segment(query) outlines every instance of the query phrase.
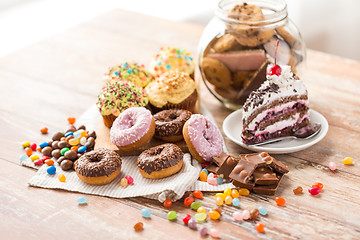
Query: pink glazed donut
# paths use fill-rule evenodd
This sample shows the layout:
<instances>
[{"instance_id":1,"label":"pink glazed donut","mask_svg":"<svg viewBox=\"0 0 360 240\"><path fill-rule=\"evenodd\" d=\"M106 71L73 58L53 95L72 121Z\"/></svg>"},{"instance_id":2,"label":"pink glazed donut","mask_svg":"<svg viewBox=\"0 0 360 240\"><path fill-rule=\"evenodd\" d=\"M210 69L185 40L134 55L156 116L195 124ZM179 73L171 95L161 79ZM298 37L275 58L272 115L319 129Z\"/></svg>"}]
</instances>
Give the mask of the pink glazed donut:
<instances>
[{"instance_id":1,"label":"pink glazed donut","mask_svg":"<svg viewBox=\"0 0 360 240\"><path fill-rule=\"evenodd\" d=\"M219 130L216 125L205 116L198 114L193 114L189 120L185 124L183 129L183 133L185 141L187 145L192 156L201 163L206 161L210 162L212 157L219 154L223 153L223 139L221 134Z\"/></svg>"},{"instance_id":2,"label":"pink glazed donut","mask_svg":"<svg viewBox=\"0 0 360 240\"><path fill-rule=\"evenodd\" d=\"M110 138L112 143L117 146L120 150L125 151L131 151L136 149L146 144L153 136L155 132L155 122L153 117L150 111L143 107L131 107L122 112L116 119L113 124L110 130Z\"/></svg>"}]
</instances>

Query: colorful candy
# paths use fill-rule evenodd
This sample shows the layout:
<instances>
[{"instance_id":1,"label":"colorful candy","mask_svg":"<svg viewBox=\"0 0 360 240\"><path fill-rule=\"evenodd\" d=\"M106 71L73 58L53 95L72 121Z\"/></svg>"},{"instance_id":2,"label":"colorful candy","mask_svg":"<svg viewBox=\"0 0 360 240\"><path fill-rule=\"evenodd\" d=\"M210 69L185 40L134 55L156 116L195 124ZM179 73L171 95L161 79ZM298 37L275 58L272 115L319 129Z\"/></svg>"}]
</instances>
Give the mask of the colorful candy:
<instances>
[{"instance_id":1,"label":"colorful candy","mask_svg":"<svg viewBox=\"0 0 360 240\"><path fill-rule=\"evenodd\" d=\"M206 213L206 209L204 207L200 207L197 209L197 213Z\"/></svg>"},{"instance_id":2,"label":"colorful candy","mask_svg":"<svg viewBox=\"0 0 360 240\"><path fill-rule=\"evenodd\" d=\"M278 206L284 206L286 202L287 201L283 198L281 197L277 197L276 196L275 201Z\"/></svg>"},{"instance_id":3,"label":"colorful candy","mask_svg":"<svg viewBox=\"0 0 360 240\"><path fill-rule=\"evenodd\" d=\"M60 152L62 157L63 156L64 156L66 152L70 150L70 149L66 147L67 148L62 148Z\"/></svg>"},{"instance_id":4,"label":"colorful candy","mask_svg":"<svg viewBox=\"0 0 360 240\"><path fill-rule=\"evenodd\" d=\"M243 214L239 211L234 211L232 215L234 220L236 221L240 221L240 223L243 219Z\"/></svg>"},{"instance_id":5,"label":"colorful candy","mask_svg":"<svg viewBox=\"0 0 360 240\"><path fill-rule=\"evenodd\" d=\"M335 171L337 168L337 167L336 163L332 162L329 162L329 168L331 171Z\"/></svg>"},{"instance_id":6,"label":"colorful candy","mask_svg":"<svg viewBox=\"0 0 360 240\"><path fill-rule=\"evenodd\" d=\"M84 196L85 197L81 197L77 198L77 200L78 204L83 205L87 203L88 198Z\"/></svg>"},{"instance_id":7,"label":"colorful candy","mask_svg":"<svg viewBox=\"0 0 360 240\"><path fill-rule=\"evenodd\" d=\"M143 230L143 223L141 222L139 222L134 225L134 229L135 231L139 231Z\"/></svg>"},{"instance_id":8,"label":"colorful candy","mask_svg":"<svg viewBox=\"0 0 360 240\"><path fill-rule=\"evenodd\" d=\"M194 202L194 198L190 196L188 198L187 196L184 200L184 204L185 206L189 206Z\"/></svg>"},{"instance_id":9,"label":"colorful candy","mask_svg":"<svg viewBox=\"0 0 360 240\"><path fill-rule=\"evenodd\" d=\"M184 224L188 224L189 220L191 219L191 215L189 214L187 214L183 217L182 221L183 219Z\"/></svg>"},{"instance_id":10,"label":"colorful candy","mask_svg":"<svg viewBox=\"0 0 360 240\"><path fill-rule=\"evenodd\" d=\"M77 118L72 117L68 117L67 119L68 123L72 125L73 124L75 123L76 119Z\"/></svg>"},{"instance_id":11,"label":"colorful candy","mask_svg":"<svg viewBox=\"0 0 360 240\"><path fill-rule=\"evenodd\" d=\"M232 194L232 190L229 188L228 188L224 190L224 193L225 197L230 196Z\"/></svg>"},{"instance_id":12,"label":"colorful candy","mask_svg":"<svg viewBox=\"0 0 360 240\"><path fill-rule=\"evenodd\" d=\"M31 148L27 147L26 146L25 151L26 154L29 158L31 156L33 151L32 150Z\"/></svg>"},{"instance_id":13,"label":"colorful candy","mask_svg":"<svg viewBox=\"0 0 360 240\"><path fill-rule=\"evenodd\" d=\"M220 238L220 232L216 229L210 229L210 236L213 238Z\"/></svg>"},{"instance_id":14,"label":"colorful candy","mask_svg":"<svg viewBox=\"0 0 360 240\"><path fill-rule=\"evenodd\" d=\"M30 148L34 151L36 151L37 147L37 144L36 143L32 143L31 145L30 143Z\"/></svg>"},{"instance_id":15,"label":"colorful candy","mask_svg":"<svg viewBox=\"0 0 360 240\"><path fill-rule=\"evenodd\" d=\"M232 200L232 205L236 207L240 205L240 201L239 198L235 198L233 199Z\"/></svg>"},{"instance_id":16,"label":"colorful candy","mask_svg":"<svg viewBox=\"0 0 360 240\"><path fill-rule=\"evenodd\" d=\"M207 217L207 214L205 213L197 213L196 212L195 217L196 222L201 223L205 221Z\"/></svg>"},{"instance_id":17,"label":"colorful candy","mask_svg":"<svg viewBox=\"0 0 360 240\"><path fill-rule=\"evenodd\" d=\"M61 182L65 182L66 180L66 178L64 174L59 174L58 176L58 180Z\"/></svg>"},{"instance_id":18,"label":"colorful candy","mask_svg":"<svg viewBox=\"0 0 360 240\"><path fill-rule=\"evenodd\" d=\"M246 220L250 218L250 212L248 210L244 210L242 213L242 216L244 220Z\"/></svg>"},{"instance_id":19,"label":"colorful candy","mask_svg":"<svg viewBox=\"0 0 360 240\"><path fill-rule=\"evenodd\" d=\"M238 190L234 189L231 191L231 195L233 199L234 197L234 199L239 197L240 195Z\"/></svg>"},{"instance_id":20,"label":"colorful candy","mask_svg":"<svg viewBox=\"0 0 360 240\"><path fill-rule=\"evenodd\" d=\"M82 146L80 147L79 147L77 151L79 152L77 153L84 153L87 149L87 147L86 146Z\"/></svg>"},{"instance_id":21,"label":"colorful candy","mask_svg":"<svg viewBox=\"0 0 360 240\"><path fill-rule=\"evenodd\" d=\"M215 178L217 181L217 185L221 185L223 182L223 178L222 177L219 177Z\"/></svg>"},{"instance_id":22,"label":"colorful candy","mask_svg":"<svg viewBox=\"0 0 360 240\"><path fill-rule=\"evenodd\" d=\"M51 166L47 168L47 173L51 175L55 174L56 172L56 167L55 166Z\"/></svg>"},{"instance_id":23,"label":"colorful candy","mask_svg":"<svg viewBox=\"0 0 360 240\"><path fill-rule=\"evenodd\" d=\"M44 134L48 133L48 128L46 127L44 127L40 129L40 131L43 135Z\"/></svg>"},{"instance_id":24,"label":"colorful candy","mask_svg":"<svg viewBox=\"0 0 360 240\"><path fill-rule=\"evenodd\" d=\"M30 146L30 142L26 141L25 140L22 144L22 148L23 146L25 148Z\"/></svg>"},{"instance_id":25,"label":"colorful candy","mask_svg":"<svg viewBox=\"0 0 360 240\"><path fill-rule=\"evenodd\" d=\"M172 200L171 199L167 199L163 202L163 206L168 208L172 206Z\"/></svg>"},{"instance_id":26,"label":"colorful candy","mask_svg":"<svg viewBox=\"0 0 360 240\"><path fill-rule=\"evenodd\" d=\"M120 182L120 185L123 187L127 187L128 185L128 180L126 178L122 178Z\"/></svg>"},{"instance_id":27,"label":"colorful candy","mask_svg":"<svg viewBox=\"0 0 360 240\"><path fill-rule=\"evenodd\" d=\"M170 221L171 219L171 221L176 219L177 218L177 214L176 211L169 211L167 217Z\"/></svg>"},{"instance_id":28,"label":"colorful candy","mask_svg":"<svg viewBox=\"0 0 360 240\"><path fill-rule=\"evenodd\" d=\"M253 220L255 220L259 217L260 213L259 215L259 210L257 209L252 209L250 212L250 218Z\"/></svg>"},{"instance_id":29,"label":"colorful candy","mask_svg":"<svg viewBox=\"0 0 360 240\"><path fill-rule=\"evenodd\" d=\"M203 168L202 171L206 173L208 176L209 174L209 173L207 169L205 168Z\"/></svg>"},{"instance_id":30,"label":"colorful candy","mask_svg":"<svg viewBox=\"0 0 360 240\"><path fill-rule=\"evenodd\" d=\"M37 155L31 155L30 158L32 161L38 160L39 158L39 156Z\"/></svg>"},{"instance_id":31,"label":"colorful candy","mask_svg":"<svg viewBox=\"0 0 360 240\"><path fill-rule=\"evenodd\" d=\"M127 179L129 185L133 184L134 183L134 179L130 176L128 175L124 177Z\"/></svg>"},{"instance_id":32,"label":"colorful candy","mask_svg":"<svg viewBox=\"0 0 360 240\"><path fill-rule=\"evenodd\" d=\"M41 148L45 148L43 147L49 146L48 142L43 142L39 144L40 149Z\"/></svg>"},{"instance_id":33,"label":"colorful candy","mask_svg":"<svg viewBox=\"0 0 360 240\"><path fill-rule=\"evenodd\" d=\"M197 190L196 189L193 193L193 197L196 198L201 199L203 197L203 193L201 191Z\"/></svg>"},{"instance_id":34,"label":"colorful candy","mask_svg":"<svg viewBox=\"0 0 360 240\"><path fill-rule=\"evenodd\" d=\"M87 141L86 137L81 137L80 139L80 143L81 145L85 145Z\"/></svg>"},{"instance_id":35,"label":"colorful candy","mask_svg":"<svg viewBox=\"0 0 360 240\"><path fill-rule=\"evenodd\" d=\"M147 208L143 208L141 211L142 216L145 218L150 218L151 214L150 210Z\"/></svg>"},{"instance_id":36,"label":"colorful candy","mask_svg":"<svg viewBox=\"0 0 360 240\"><path fill-rule=\"evenodd\" d=\"M41 159L37 159L39 160L35 160L34 163L35 166L39 166L43 164L45 162Z\"/></svg>"},{"instance_id":37,"label":"colorful candy","mask_svg":"<svg viewBox=\"0 0 360 240\"><path fill-rule=\"evenodd\" d=\"M73 133L74 138L79 139L81 136L81 132L83 131L79 130Z\"/></svg>"},{"instance_id":38,"label":"colorful candy","mask_svg":"<svg viewBox=\"0 0 360 240\"><path fill-rule=\"evenodd\" d=\"M255 227L258 232L260 233L264 233L264 224L260 223L256 223Z\"/></svg>"},{"instance_id":39,"label":"colorful candy","mask_svg":"<svg viewBox=\"0 0 360 240\"><path fill-rule=\"evenodd\" d=\"M258 209L260 214L264 216L267 215L267 208L263 206L259 206Z\"/></svg>"},{"instance_id":40,"label":"colorful candy","mask_svg":"<svg viewBox=\"0 0 360 240\"><path fill-rule=\"evenodd\" d=\"M28 155L26 154L22 154L19 159L20 159L21 162L27 159L28 157Z\"/></svg>"},{"instance_id":41,"label":"colorful candy","mask_svg":"<svg viewBox=\"0 0 360 240\"><path fill-rule=\"evenodd\" d=\"M239 192L239 195L244 196L246 196L250 194L250 191L248 189L244 188L240 188L238 192Z\"/></svg>"},{"instance_id":42,"label":"colorful candy","mask_svg":"<svg viewBox=\"0 0 360 240\"><path fill-rule=\"evenodd\" d=\"M66 133L65 132L64 137L67 138L68 136L72 136L74 134L72 133L74 132L70 131ZM69 143L70 143L70 142L69 141Z\"/></svg>"},{"instance_id":43,"label":"colorful candy","mask_svg":"<svg viewBox=\"0 0 360 240\"><path fill-rule=\"evenodd\" d=\"M215 198L220 197L224 202L226 197L225 194L221 193L217 193L215 196Z\"/></svg>"},{"instance_id":44,"label":"colorful candy","mask_svg":"<svg viewBox=\"0 0 360 240\"><path fill-rule=\"evenodd\" d=\"M216 199L216 205L221 206L225 203L224 202L221 197L216 197L215 201Z\"/></svg>"},{"instance_id":45,"label":"colorful candy","mask_svg":"<svg viewBox=\"0 0 360 240\"><path fill-rule=\"evenodd\" d=\"M188 226L190 229L197 230L197 223L195 219L191 218L188 222Z\"/></svg>"},{"instance_id":46,"label":"colorful candy","mask_svg":"<svg viewBox=\"0 0 360 240\"><path fill-rule=\"evenodd\" d=\"M209 176L207 179L207 183L211 185L216 186L218 183L218 181L213 177L210 178Z\"/></svg>"},{"instance_id":47,"label":"colorful candy","mask_svg":"<svg viewBox=\"0 0 360 240\"><path fill-rule=\"evenodd\" d=\"M345 165L349 165L353 164L354 161L353 158L349 157L347 157L343 160L343 164Z\"/></svg>"},{"instance_id":48,"label":"colorful candy","mask_svg":"<svg viewBox=\"0 0 360 240\"><path fill-rule=\"evenodd\" d=\"M308 189L308 192L312 195L318 195L320 192L321 191L320 188L316 187L312 187Z\"/></svg>"},{"instance_id":49,"label":"colorful candy","mask_svg":"<svg viewBox=\"0 0 360 240\"><path fill-rule=\"evenodd\" d=\"M80 142L78 138L73 138L68 141L68 142L71 146L75 146L79 144Z\"/></svg>"},{"instance_id":50,"label":"colorful candy","mask_svg":"<svg viewBox=\"0 0 360 240\"><path fill-rule=\"evenodd\" d=\"M314 187L318 187L321 191L323 188L323 184L318 182L317 182L311 186Z\"/></svg>"},{"instance_id":51,"label":"colorful candy","mask_svg":"<svg viewBox=\"0 0 360 240\"><path fill-rule=\"evenodd\" d=\"M297 195L302 193L303 192L303 188L300 186L296 187L298 188L293 189L293 193Z\"/></svg>"},{"instance_id":52,"label":"colorful candy","mask_svg":"<svg viewBox=\"0 0 360 240\"><path fill-rule=\"evenodd\" d=\"M212 210L209 212L209 217L214 220L216 220L220 218L220 213L218 211Z\"/></svg>"},{"instance_id":53,"label":"colorful candy","mask_svg":"<svg viewBox=\"0 0 360 240\"><path fill-rule=\"evenodd\" d=\"M225 204L230 205L232 204L232 200L233 200L231 196L229 194L225 199Z\"/></svg>"},{"instance_id":54,"label":"colorful candy","mask_svg":"<svg viewBox=\"0 0 360 240\"><path fill-rule=\"evenodd\" d=\"M194 201L196 202L192 202L190 206L193 210L197 210L198 208L202 206L202 203L198 201Z\"/></svg>"},{"instance_id":55,"label":"colorful candy","mask_svg":"<svg viewBox=\"0 0 360 240\"><path fill-rule=\"evenodd\" d=\"M199 176L200 180L200 181L207 182L207 180L208 176L206 172L202 171L201 171Z\"/></svg>"},{"instance_id":56,"label":"colorful candy","mask_svg":"<svg viewBox=\"0 0 360 240\"><path fill-rule=\"evenodd\" d=\"M55 162L51 159L47 159L46 161L45 159L45 164L49 165L47 166L52 166L54 163Z\"/></svg>"},{"instance_id":57,"label":"colorful candy","mask_svg":"<svg viewBox=\"0 0 360 240\"><path fill-rule=\"evenodd\" d=\"M208 228L204 226L204 228L203 226L200 230L200 236L202 237L206 237L208 234Z\"/></svg>"}]
</instances>

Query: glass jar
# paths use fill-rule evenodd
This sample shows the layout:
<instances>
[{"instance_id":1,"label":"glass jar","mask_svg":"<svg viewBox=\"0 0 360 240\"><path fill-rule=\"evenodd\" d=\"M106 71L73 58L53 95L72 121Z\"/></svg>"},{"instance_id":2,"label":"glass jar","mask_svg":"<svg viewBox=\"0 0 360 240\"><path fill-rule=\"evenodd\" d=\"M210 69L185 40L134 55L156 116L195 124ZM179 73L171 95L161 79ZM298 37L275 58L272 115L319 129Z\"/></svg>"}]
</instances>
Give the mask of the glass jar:
<instances>
[{"instance_id":1,"label":"glass jar","mask_svg":"<svg viewBox=\"0 0 360 240\"><path fill-rule=\"evenodd\" d=\"M276 56L276 63L282 65L290 65L293 72L298 75L301 73L305 60L306 55L304 42L298 29L291 21L288 17L287 6L284 0L250 0L246 1L232 0L221 0L218 5L215 17L207 25L201 37L199 44L199 70L200 76L196 78L199 81L203 81L210 92L228 108L235 110L241 107L250 93L255 90L265 81L266 77L267 65L275 62L275 54Z\"/></svg>"}]
</instances>

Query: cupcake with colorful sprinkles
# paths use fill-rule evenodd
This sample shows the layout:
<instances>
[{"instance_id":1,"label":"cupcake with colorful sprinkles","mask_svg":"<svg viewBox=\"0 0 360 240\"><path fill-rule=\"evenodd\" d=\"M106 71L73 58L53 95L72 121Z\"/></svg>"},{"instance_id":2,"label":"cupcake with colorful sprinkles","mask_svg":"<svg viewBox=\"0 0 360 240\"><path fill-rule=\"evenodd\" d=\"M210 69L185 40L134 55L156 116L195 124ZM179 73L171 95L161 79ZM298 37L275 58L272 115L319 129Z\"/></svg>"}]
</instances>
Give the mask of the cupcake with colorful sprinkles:
<instances>
[{"instance_id":1,"label":"cupcake with colorful sprinkles","mask_svg":"<svg viewBox=\"0 0 360 240\"><path fill-rule=\"evenodd\" d=\"M153 76L146 70L144 66L134 62L124 62L124 63L116 65L110 68L108 72L106 73L104 77L105 81L109 81L116 80L114 81L124 80L132 82L141 87L143 87L147 86L149 82L153 80Z\"/></svg>"},{"instance_id":2,"label":"cupcake with colorful sprinkles","mask_svg":"<svg viewBox=\"0 0 360 240\"><path fill-rule=\"evenodd\" d=\"M180 72L184 72L188 74L193 78L194 71L195 65L191 56L190 52L183 49L172 47L161 47L154 56L150 63L149 69L150 73L159 78L161 74L170 70L176 70Z\"/></svg>"},{"instance_id":3,"label":"cupcake with colorful sprinkles","mask_svg":"<svg viewBox=\"0 0 360 240\"><path fill-rule=\"evenodd\" d=\"M103 118L104 123L107 127L111 127L114 121L119 115L123 111L128 108L133 107L142 107L148 105L148 98L144 90L144 89L132 82L128 81L118 80L120 81L111 81L106 83L99 94L97 102L97 106Z\"/></svg>"}]
</instances>

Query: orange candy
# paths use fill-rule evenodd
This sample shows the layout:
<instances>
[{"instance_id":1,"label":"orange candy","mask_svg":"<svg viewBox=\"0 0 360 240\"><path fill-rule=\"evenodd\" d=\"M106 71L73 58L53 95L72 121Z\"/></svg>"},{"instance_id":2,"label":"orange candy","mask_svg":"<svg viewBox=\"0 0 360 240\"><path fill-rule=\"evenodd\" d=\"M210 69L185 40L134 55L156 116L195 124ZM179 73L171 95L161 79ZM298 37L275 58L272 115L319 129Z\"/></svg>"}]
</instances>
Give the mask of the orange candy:
<instances>
[{"instance_id":1,"label":"orange candy","mask_svg":"<svg viewBox=\"0 0 360 240\"><path fill-rule=\"evenodd\" d=\"M50 166L54 164L54 161L51 159L47 159L46 161L45 159L45 165L46 163L49 167Z\"/></svg>"},{"instance_id":2,"label":"orange candy","mask_svg":"<svg viewBox=\"0 0 360 240\"><path fill-rule=\"evenodd\" d=\"M28 147L26 149L25 147L25 152L28 157L30 157L32 154L32 149Z\"/></svg>"},{"instance_id":3,"label":"orange candy","mask_svg":"<svg viewBox=\"0 0 360 240\"><path fill-rule=\"evenodd\" d=\"M66 138L65 137L61 137L60 141L66 141Z\"/></svg>"},{"instance_id":4,"label":"orange candy","mask_svg":"<svg viewBox=\"0 0 360 240\"><path fill-rule=\"evenodd\" d=\"M163 206L168 208L172 206L172 200L171 199L167 199L163 202Z\"/></svg>"},{"instance_id":5,"label":"orange candy","mask_svg":"<svg viewBox=\"0 0 360 240\"><path fill-rule=\"evenodd\" d=\"M44 127L40 129L40 131L42 134L46 134L48 132L48 128L46 127Z\"/></svg>"},{"instance_id":6,"label":"orange candy","mask_svg":"<svg viewBox=\"0 0 360 240\"><path fill-rule=\"evenodd\" d=\"M66 180L66 178L64 174L60 174L59 173L58 178L60 182L65 182Z\"/></svg>"},{"instance_id":7,"label":"orange candy","mask_svg":"<svg viewBox=\"0 0 360 240\"><path fill-rule=\"evenodd\" d=\"M264 224L260 223L257 223L255 226L256 230L260 233L264 233Z\"/></svg>"},{"instance_id":8,"label":"orange candy","mask_svg":"<svg viewBox=\"0 0 360 240\"><path fill-rule=\"evenodd\" d=\"M312 187L316 187L320 189L321 191L323 188L323 184L318 182L316 182L316 183L312 185Z\"/></svg>"},{"instance_id":9,"label":"orange candy","mask_svg":"<svg viewBox=\"0 0 360 240\"><path fill-rule=\"evenodd\" d=\"M286 200L284 198L280 197L276 197L275 199L275 203L276 202L278 206L284 206L286 202Z\"/></svg>"},{"instance_id":10,"label":"orange candy","mask_svg":"<svg viewBox=\"0 0 360 240\"><path fill-rule=\"evenodd\" d=\"M77 152L78 148L77 146L73 146L69 149L76 152Z\"/></svg>"},{"instance_id":11,"label":"orange candy","mask_svg":"<svg viewBox=\"0 0 360 240\"><path fill-rule=\"evenodd\" d=\"M139 222L134 225L134 229L135 231L139 231L143 230L143 223L141 222Z\"/></svg>"},{"instance_id":12,"label":"orange candy","mask_svg":"<svg viewBox=\"0 0 360 240\"><path fill-rule=\"evenodd\" d=\"M201 199L203 197L203 193L200 191L199 190L195 190L193 193L193 196L196 198Z\"/></svg>"},{"instance_id":13,"label":"orange candy","mask_svg":"<svg viewBox=\"0 0 360 240\"><path fill-rule=\"evenodd\" d=\"M200 180L200 181L207 182L207 177L208 177L205 171L201 171L200 176L199 174Z\"/></svg>"},{"instance_id":14,"label":"orange candy","mask_svg":"<svg viewBox=\"0 0 360 240\"><path fill-rule=\"evenodd\" d=\"M41 152L42 150L41 146L40 148L39 146L37 149L38 152Z\"/></svg>"},{"instance_id":15,"label":"orange candy","mask_svg":"<svg viewBox=\"0 0 360 240\"><path fill-rule=\"evenodd\" d=\"M293 190L294 194L297 194L295 195L300 194L303 192L303 188L300 186L294 189Z\"/></svg>"},{"instance_id":16,"label":"orange candy","mask_svg":"<svg viewBox=\"0 0 360 240\"><path fill-rule=\"evenodd\" d=\"M72 117L68 117L68 119L67 119L69 123L70 124L74 124L76 120L76 118Z\"/></svg>"}]
</instances>

